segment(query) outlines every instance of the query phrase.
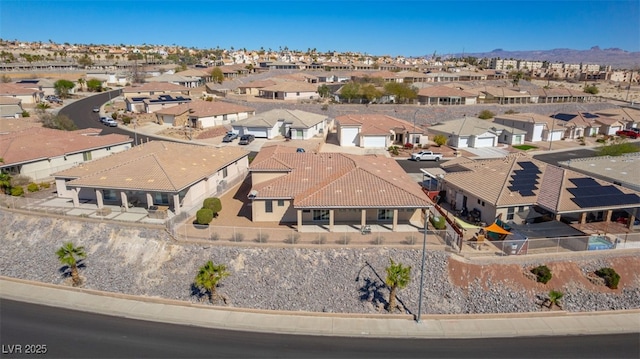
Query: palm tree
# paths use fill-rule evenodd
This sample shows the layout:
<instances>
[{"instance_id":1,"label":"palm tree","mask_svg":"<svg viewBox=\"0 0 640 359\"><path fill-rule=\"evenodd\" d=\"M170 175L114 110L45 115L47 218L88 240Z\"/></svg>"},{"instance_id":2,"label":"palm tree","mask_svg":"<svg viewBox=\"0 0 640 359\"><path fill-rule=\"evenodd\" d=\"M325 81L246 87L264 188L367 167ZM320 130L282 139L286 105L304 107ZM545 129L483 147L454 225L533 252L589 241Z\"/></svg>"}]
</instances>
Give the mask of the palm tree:
<instances>
[{"instance_id":1,"label":"palm tree","mask_svg":"<svg viewBox=\"0 0 640 359\"><path fill-rule=\"evenodd\" d=\"M390 258L390 265L386 269L387 276L386 277L385 284L390 288L390 292L387 310L391 312L395 309L396 294L398 289L401 289L407 286L410 280L410 274L411 268L410 266L406 267L400 263L396 263Z\"/></svg>"},{"instance_id":2,"label":"palm tree","mask_svg":"<svg viewBox=\"0 0 640 359\"><path fill-rule=\"evenodd\" d=\"M80 86L80 90L82 91L84 90L84 86L86 82L84 79L85 78L79 78L77 81Z\"/></svg>"},{"instance_id":3,"label":"palm tree","mask_svg":"<svg viewBox=\"0 0 640 359\"><path fill-rule=\"evenodd\" d=\"M78 286L81 282L81 280L78 271L78 265L80 261L86 257L86 253L84 247L82 246L75 247L72 242L67 242L55 252L61 263L69 267L70 268L73 284L73 286Z\"/></svg>"},{"instance_id":4,"label":"palm tree","mask_svg":"<svg viewBox=\"0 0 640 359\"><path fill-rule=\"evenodd\" d=\"M559 301L564 295L561 291L551 290L549 293L549 308L552 309L554 305L560 307Z\"/></svg>"},{"instance_id":5,"label":"palm tree","mask_svg":"<svg viewBox=\"0 0 640 359\"><path fill-rule=\"evenodd\" d=\"M216 288L221 280L230 275L230 273L226 270L226 266L224 264L214 265L212 261L208 261L204 266L200 267L199 271L195 278L194 283L198 288L203 289L208 293L209 299L212 304L217 297Z\"/></svg>"}]
</instances>

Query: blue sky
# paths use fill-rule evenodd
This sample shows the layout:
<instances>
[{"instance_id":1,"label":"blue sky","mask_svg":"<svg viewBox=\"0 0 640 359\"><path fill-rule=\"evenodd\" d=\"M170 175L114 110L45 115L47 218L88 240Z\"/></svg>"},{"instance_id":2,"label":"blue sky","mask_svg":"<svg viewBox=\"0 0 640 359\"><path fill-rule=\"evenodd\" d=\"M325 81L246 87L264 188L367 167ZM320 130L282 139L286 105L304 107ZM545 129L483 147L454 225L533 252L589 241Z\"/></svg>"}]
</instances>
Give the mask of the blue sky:
<instances>
[{"instance_id":1,"label":"blue sky","mask_svg":"<svg viewBox=\"0 0 640 359\"><path fill-rule=\"evenodd\" d=\"M418 56L440 54L486 52L499 48L510 51L567 48L582 50L597 46L601 48L619 48L629 51L640 51L640 0L547 1L430 1L426 0L400 1L367 0L279 1L264 0L250 1L180 1L124 0L102 1L81 0L69 1L0 0L0 38L8 40L106 44L151 44L178 45L200 48L221 48L274 49L285 48L303 50L315 48L319 51L355 51L375 55L391 55Z\"/></svg>"}]
</instances>

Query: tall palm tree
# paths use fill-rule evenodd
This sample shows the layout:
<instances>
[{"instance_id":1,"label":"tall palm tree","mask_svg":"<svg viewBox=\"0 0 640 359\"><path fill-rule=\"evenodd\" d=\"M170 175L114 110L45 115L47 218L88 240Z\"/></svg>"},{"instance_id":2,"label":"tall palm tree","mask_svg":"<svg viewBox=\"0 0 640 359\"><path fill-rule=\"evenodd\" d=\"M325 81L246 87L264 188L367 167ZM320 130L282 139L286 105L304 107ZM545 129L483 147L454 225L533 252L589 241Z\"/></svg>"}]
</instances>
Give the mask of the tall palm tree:
<instances>
[{"instance_id":1,"label":"tall palm tree","mask_svg":"<svg viewBox=\"0 0 640 359\"><path fill-rule=\"evenodd\" d=\"M217 297L216 288L221 280L230 275L230 274L226 269L226 265L222 264L214 265L212 261L208 261L204 266L200 267L199 271L195 278L194 283L198 288L203 289L208 293L209 299L212 304Z\"/></svg>"},{"instance_id":2,"label":"tall palm tree","mask_svg":"<svg viewBox=\"0 0 640 359\"><path fill-rule=\"evenodd\" d=\"M84 247L80 246L76 247L71 242L67 242L55 252L61 263L69 267L72 275L73 286L78 286L81 282L78 270L78 265L80 261L86 257L86 253Z\"/></svg>"},{"instance_id":3,"label":"tall palm tree","mask_svg":"<svg viewBox=\"0 0 640 359\"><path fill-rule=\"evenodd\" d=\"M387 276L386 277L385 283L390 289L389 299L388 304L387 310L391 312L395 309L396 296L397 290L406 287L410 281L410 276L411 266L404 266L400 263L396 263L390 258L390 265L386 269Z\"/></svg>"}]
</instances>

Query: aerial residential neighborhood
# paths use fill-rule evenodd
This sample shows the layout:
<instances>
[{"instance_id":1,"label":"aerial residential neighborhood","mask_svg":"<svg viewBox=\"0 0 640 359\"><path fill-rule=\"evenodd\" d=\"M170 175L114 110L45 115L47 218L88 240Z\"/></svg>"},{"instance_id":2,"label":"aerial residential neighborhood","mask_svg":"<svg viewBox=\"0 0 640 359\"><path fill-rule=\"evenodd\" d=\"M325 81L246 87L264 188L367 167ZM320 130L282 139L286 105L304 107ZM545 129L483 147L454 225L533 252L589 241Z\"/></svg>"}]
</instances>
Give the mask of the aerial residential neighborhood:
<instances>
[{"instance_id":1,"label":"aerial residential neighborhood","mask_svg":"<svg viewBox=\"0 0 640 359\"><path fill-rule=\"evenodd\" d=\"M383 54L357 50L330 50L281 46L277 48L135 43L77 43L0 38L0 227L0 299L29 302L22 293L31 293L47 306L60 290L69 295L56 306L176 324L267 333L384 338L447 338L449 329L456 338L503 338L528 334L522 319L539 318L546 329L560 317L563 336L639 333L640 298L640 72L626 50L593 48L576 55L569 50L508 52L500 49L482 53ZM452 320L466 320L477 317L478 332L470 334ZM16 354L15 347L2 340L3 354ZM592 325L597 313L612 320ZM439 335L424 330L436 322ZM536 328L530 336L545 336ZM506 320L496 328L493 319Z\"/></svg>"}]
</instances>

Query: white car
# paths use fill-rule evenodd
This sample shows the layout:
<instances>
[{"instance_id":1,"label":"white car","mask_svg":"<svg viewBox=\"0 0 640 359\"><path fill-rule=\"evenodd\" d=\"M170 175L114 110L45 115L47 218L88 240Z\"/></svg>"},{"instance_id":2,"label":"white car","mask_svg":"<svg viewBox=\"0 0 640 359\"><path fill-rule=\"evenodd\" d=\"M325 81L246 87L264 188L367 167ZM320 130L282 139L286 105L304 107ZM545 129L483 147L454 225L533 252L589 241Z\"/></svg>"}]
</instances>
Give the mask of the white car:
<instances>
[{"instance_id":1,"label":"white car","mask_svg":"<svg viewBox=\"0 0 640 359\"><path fill-rule=\"evenodd\" d=\"M106 125L110 127L117 127L117 122L115 120L111 119L107 119L107 120L103 122Z\"/></svg>"},{"instance_id":2,"label":"white car","mask_svg":"<svg viewBox=\"0 0 640 359\"><path fill-rule=\"evenodd\" d=\"M92 111L95 113L99 113L100 111L100 107L94 107Z\"/></svg>"}]
</instances>

